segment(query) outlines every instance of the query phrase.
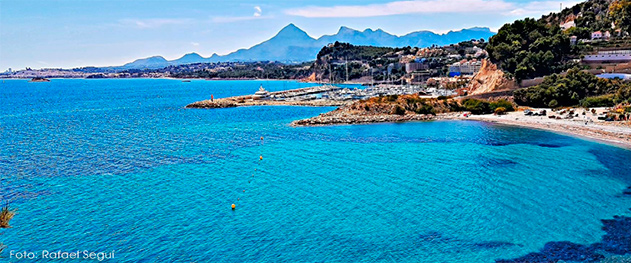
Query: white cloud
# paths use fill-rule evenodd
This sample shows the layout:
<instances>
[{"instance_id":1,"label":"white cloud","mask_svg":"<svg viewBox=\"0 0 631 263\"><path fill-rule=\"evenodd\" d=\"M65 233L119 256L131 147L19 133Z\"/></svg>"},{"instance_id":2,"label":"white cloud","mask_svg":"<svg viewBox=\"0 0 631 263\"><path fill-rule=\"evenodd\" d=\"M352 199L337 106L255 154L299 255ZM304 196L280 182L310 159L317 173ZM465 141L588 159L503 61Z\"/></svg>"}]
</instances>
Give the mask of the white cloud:
<instances>
[{"instance_id":1,"label":"white cloud","mask_svg":"<svg viewBox=\"0 0 631 263\"><path fill-rule=\"evenodd\" d=\"M262 8L259 6L254 6L255 11L252 16L224 16L214 17L213 16L212 21L216 23L230 23L234 22L245 21L261 19L265 19L272 18L271 16L263 16L262 13Z\"/></svg>"},{"instance_id":2,"label":"white cloud","mask_svg":"<svg viewBox=\"0 0 631 263\"><path fill-rule=\"evenodd\" d=\"M262 13L262 10L260 6L256 6L254 7L255 11L255 12L253 16L258 17L260 17Z\"/></svg>"},{"instance_id":3,"label":"white cloud","mask_svg":"<svg viewBox=\"0 0 631 263\"><path fill-rule=\"evenodd\" d=\"M346 17L369 17L412 14L459 13L491 13L516 16L527 15L540 15L559 10L559 2L555 1L540 1L525 3L513 3L502 0L413 0L409 1L396 1L383 4L355 5L325 7L311 6L300 8L288 9L284 12L289 15L313 18ZM567 0L563 2L565 7L581 2L574 0Z\"/></svg>"},{"instance_id":4,"label":"white cloud","mask_svg":"<svg viewBox=\"0 0 631 263\"><path fill-rule=\"evenodd\" d=\"M196 42L191 42L191 45L196 46L196 47L200 45L200 43Z\"/></svg>"},{"instance_id":5,"label":"white cloud","mask_svg":"<svg viewBox=\"0 0 631 263\"><path fill-rule=\"evenodd\" d=\"M190 19L165 19L159 18L161 19L123 19L119 20L119 24L126 26L132 26L143 29L150 28L156 28L169 25L178 25L187 24L193 21Z\"/></svg>"}]
</instances>

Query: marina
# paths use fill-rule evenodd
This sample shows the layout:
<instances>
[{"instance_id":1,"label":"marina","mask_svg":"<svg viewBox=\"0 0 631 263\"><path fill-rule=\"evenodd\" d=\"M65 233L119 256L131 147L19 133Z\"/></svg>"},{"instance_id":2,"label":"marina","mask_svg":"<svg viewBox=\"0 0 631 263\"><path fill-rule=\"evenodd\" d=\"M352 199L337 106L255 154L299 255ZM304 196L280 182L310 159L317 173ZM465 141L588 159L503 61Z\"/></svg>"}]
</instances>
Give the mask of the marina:
<instances>
[{"instance_id":1,"label":"marina","mask_svg":"<svg viewBox=\"0 0 631 263\"><path fill-rule=\"evenodd\" d=\"M255 93L250 95L237 96L207 100L197 102L187 105L187 108L224 108L242 106L277 105L302 106L342 106L360 100L382 96L419 94L424 97L429 98L435 98L441 96L452 96L456 95L455 91L446 89L434 88L428 88L418 85L380 85L363 88L347 88L331 85L325 85L281 91L269 92L261 85Z\"/></svg>"}]
</instances>

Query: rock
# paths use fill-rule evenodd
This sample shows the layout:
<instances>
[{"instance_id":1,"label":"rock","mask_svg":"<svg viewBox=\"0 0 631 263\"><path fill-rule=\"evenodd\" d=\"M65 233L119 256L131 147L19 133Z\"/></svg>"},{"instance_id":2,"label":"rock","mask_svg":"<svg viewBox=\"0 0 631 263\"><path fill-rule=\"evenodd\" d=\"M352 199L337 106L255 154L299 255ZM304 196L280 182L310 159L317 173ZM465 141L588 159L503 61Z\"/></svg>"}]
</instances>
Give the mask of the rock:
<instances>
[{"instance_id":1,"label":"rock","mask_svg":"<svg viewBox=\"0 0 631 263\"><path fill-rule=\"evenodd\" d=\"M508 90L517 88L517 84L513 81L506 78L503 71L499 70L496 65L491 62L487 59L482 61L482 65L480 70L473 78L470 82L467 88L469 89L468 95L475 95L487 93L502 90Z\"/></svg>"}]
</instances>

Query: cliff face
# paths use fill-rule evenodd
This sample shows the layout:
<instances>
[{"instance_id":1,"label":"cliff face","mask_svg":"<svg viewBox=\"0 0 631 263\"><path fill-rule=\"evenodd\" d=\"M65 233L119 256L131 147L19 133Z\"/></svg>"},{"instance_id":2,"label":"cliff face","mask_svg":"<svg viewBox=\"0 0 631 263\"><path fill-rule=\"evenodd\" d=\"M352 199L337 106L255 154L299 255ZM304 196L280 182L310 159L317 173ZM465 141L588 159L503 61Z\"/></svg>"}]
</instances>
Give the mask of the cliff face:
<instances>
[{"instance_id":1,"label":"cliff face","mask_svg":"<svg viewBox=\"0 0 631 263\"><path fill-rule=\"evenodd\" d=\"M469 91L468 94L471 95L476 95L498 91L511 90L518 88L518 85L513 81L506 78L503 71L499 70L496 65L491 62L487 59L482 61L482 66L480 71L476 74L467 87Z\"/></svg>"}]
</instances>

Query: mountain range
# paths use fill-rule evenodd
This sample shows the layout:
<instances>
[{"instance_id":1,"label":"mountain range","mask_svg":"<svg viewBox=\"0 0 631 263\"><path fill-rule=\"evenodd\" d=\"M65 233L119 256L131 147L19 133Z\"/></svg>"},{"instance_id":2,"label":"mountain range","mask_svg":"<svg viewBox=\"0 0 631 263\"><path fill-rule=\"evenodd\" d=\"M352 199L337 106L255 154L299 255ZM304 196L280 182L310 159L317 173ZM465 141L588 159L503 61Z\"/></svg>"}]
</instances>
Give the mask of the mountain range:
<instances>
[{"instance_id":1,"label":"mountain range","mask_svg":"<svg viewBox=\"0 0 631 263\"><path fill-rule=\"evenodd\" d=\"M205 58L196 53L189 53L177 59L169 61L160 56L139 59L114 69L155 69L173 65L179 65L196 63L265 61L300 62L315 60L317 53L326 45L337 41L358 45L389 47L403 47L407 46L418 47L426 47L434 45L442 46L473 39L487 39L495 34L488 28L477 27L450 32L443 34L437 34L430 31L417 31L401 36L394 35L379 29L375 30L369 29L361 31L342 26L336 34L322 36L316 39L310 36L304 31L293 24L289 24L273 37L248 49L240 49L226 55L213 54L211 57Z\"/></svg>"}]
</instances>

